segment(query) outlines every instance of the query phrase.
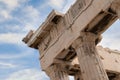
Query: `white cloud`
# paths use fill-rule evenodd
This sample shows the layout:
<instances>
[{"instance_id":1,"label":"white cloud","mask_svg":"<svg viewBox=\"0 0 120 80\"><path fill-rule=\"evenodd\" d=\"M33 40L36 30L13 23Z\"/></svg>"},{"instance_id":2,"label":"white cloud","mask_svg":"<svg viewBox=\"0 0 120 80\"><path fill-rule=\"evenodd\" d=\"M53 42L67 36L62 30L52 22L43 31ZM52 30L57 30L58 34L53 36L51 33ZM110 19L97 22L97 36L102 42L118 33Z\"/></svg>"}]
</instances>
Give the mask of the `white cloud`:
<instances>
[{"instance_id":1,"label":"white cloud","mask_svg":"<svg viewBox=\"0 0 120 80\"><path fill-rule=\"evenodd\" d=\"M0 2L4 4L6 7L7 8L10 10L12 10L20 6L20 4L27 1L28 0L0 0Z\"/></svg>"},{"instance_id":2,"label":"white cloud","mask_svg":"<svg viewBox=\"0 0 120 80\"><path fill-rule=\"evenodd\" d=\"M18 0L0 0L0 2L4 3L8 8L14 8L18 6Z\"/></svg>"},{"instance_id":3,"label":"white cloud","mask_svg":"<svg viewBox=\"0 0 120 80\"><path fill-rule=\"evenodd\" d=\"M28 31L27 32L31 29L35 29L37 25L37 27L40 25L38 25L40 21L40 14L39 10L35 8L32 6L27 6L21 11L22 13L22 17L20 18L18 17L17 19L20 23L24 25L24 31Z\"/></svg>"},{"instance_id":4,"label":"white cloud","mask_svg":"<svg viewBox=\"0 0 120 80\"><path fill-rule=\"evenodd\" d=\"M1 44L6 43L19 44L21 44L23 36L25 36L25 34L13 33L4 33L0 34L0 43L3 43Z\"/></svg>"},{"instance_id":5,"label":"white cloud","mask_svg":"<svg viewBox=\"0 0 120 80\"><path fill-rule=\"evenodd\" d=\"M23 26L25 27L21 30L24 32L29 32L31 30L35 30L36 29L34 25L35 24L29 23L27 23ZM25 35L24 34L24 36L25 36Z\"/></svg>"},{"instance_id":6,"label":"white cloud","mask_svg":"<svg viewBox=\"0 0 120 80\"><path fill-rule=\"evenodd\" d=\"M50 5L54 8L55 7L62 8L65 0L50 0Z\"/></svg>"},{"instance_id":7,"label":"white cloud","mask_svg":"<svg viewBox=\"0 0 120 80\"><path fill-rule=\"evenodd\" d=\"M0 36L0 43L4 43L17 44L15 45L21 44L23 38L23 36L24 38L27 33L28 32L32 29L37 29L35 28L39 26L39 24L40 14L38 10L32 6L26 5L26 7L22 9L22 7L21 8L22 10L21 11L22 14L18 16L14 17L13 22L15 18L15 23L16 21L20 24L13 23L15 24L6 24L3 28L3 26L0 28L6 32L8 33L1 33ZM1 22L10 18L12 18L9 12L8 10L8 12L5 10L3 10L0 14L0 22ZM6 3L7 4L12 5L12 3L8 3L10 2ZM23 17L18 17L21 16Z\"/></svg>"},{"instance_id":8,"label":"white cloud","mask_svg":"<svg viewBox=\"0 0 120 80\"><path fill-rule=\"evenodd\" d=\"M18 66L10 63L3 62L0 62L0 69L8 69L17 67Z\"/></svg>"},{"instance_id":9,"label":"white cloud","mask_svg":"<svg viewBox=\"0 0 120 80\"><path fill-rule=\"evenodd\" d=\"M26 6L22 11L22 12L24 15L23 16L30 19L33 21L36 21L36 17L37 18L39 18L40 14L40 13L37 9L32 6ZM34 20L32 20L32 19L33 19ZM37 19L37 20L38 20L39 19Z\"/></svg>"},{"instance_id":10,"label":"white cloud","mask_svg":"<svg viewBox=\"0 0 120 80\"><path fill-rule=\"evenodd\" d=\"M66 0L46 0L46 3L42 6L40 7L45 8L47 6L49 6L53 8L54 9L61 10L65 4L66 2Z\"/></svg>"},{"instance_id":11,"label":"white cloud","mask_svg":"<svg viewBox=\"0 0 120 80\"><path fill-rule=\"evenodd\" d=\"M0 29L4 30L6 33L6 31L9 32L17 32L13 34L17 34L18 31L21 35L23 32L28 32L32 29L33 30L37 29L35 28L38 27L40 23L39 24L40 20L40 11L39 13L38 9L34 8L33 6L29 6L27 5L26 7L22 9L21 7L22 10L20 11L20 15L18 15L11 19L10 21L13 21L11 20L16 21L14 23L10 24L5 24L5 26L2 26ZM4 18L9 19L7 18L11 18L12 17L8 14L10 13L4 12L3 11ZM0 19L1 20L3 21L3 17L2 19ZM1 15L2 13L3 12L0 13ZM17 21L18 24L16 24ZM23 17L18 17L21 16ZM6 28L5 30L3 29Z\"/></svg>"},{"instance_id":12,"label":"white cloud","mask_svg":"<svg viewBox=\"0 0 120 80\"><path fill-rule=\"evenodd\" d=\"M15 16L13 20L18 22L20 24L15 25L10 27L9 24L7 28L8 30L17 31L18 31L22 33L23 32L28 32L32 29L33 30L37 29L35 28L38 27L40 23L40 18L41 20L40 15L40 11L36 8L34 8L34 7L30 5L26 5L25 7L21 7L21 9L19 10L21 10L19 15ZM12 30L11 27L12 27L14 28ZM23 17L18 17L21 16Z\"/></svg>"},{"instance_id":13,"label":"white cloud","mask_svg":"<svg viewBox=\"0 0 120 80\"><path fill-rule=\"evenodd\" d=\"M6 20L13 18L12 17L9 10L2 10L0 9L1 10L0 15L0 22L2 22Z\"/></svg>"},{"instance_id":14,"label":"white cloud","mask_svg":"<svg viewBox=\"0 0 120 80\"><path fill-rule=\"evenodd\" d=\"M21 70L10 75L6 80L48 80L49 79L45 74L44 72L40 72L39 70L33 69L23 69L25 70Z\"/></svg>"},{"instance_id":15,"label":"white cloud","mask_svg":"<svg viewBox=\"0 0 120 80\"><path fill-rule=\"evenodd\" d=\"M2 5L0 8L1 13L0 14L0 22L2 22L6 20L8 20L14 17L12 17L12 12L17 8L21 6L21 4L27 2L27 0L0 0L0 5Z\"/></svg>"},{"instance_id":16,"label":"white cloud","mask_svg":"<svg viewBox=\"0 0 120 80\"><path fill-rule=\"evenodd\" d=\"M4 10L1 10L0 15L4 17L3 18L7 19L11 18L11 16L8 11Z\"/></svg>"}]
</instances>

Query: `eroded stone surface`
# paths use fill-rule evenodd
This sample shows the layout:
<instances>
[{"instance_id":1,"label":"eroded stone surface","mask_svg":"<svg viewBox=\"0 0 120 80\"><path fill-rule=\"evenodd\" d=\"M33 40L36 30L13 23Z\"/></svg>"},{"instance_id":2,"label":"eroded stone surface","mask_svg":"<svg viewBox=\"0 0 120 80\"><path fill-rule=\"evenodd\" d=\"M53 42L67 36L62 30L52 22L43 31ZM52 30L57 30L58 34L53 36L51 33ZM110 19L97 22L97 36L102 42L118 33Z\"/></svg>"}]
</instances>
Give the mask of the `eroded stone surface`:
<instances>
[{"instance_id":1,"label":"eroded stone surface","mask_svg":"<svg viewBox=\"0 0 120 80\"><path fill-rule=\"evenodd\" d=\"M52 80L68 80L68 75L71 75L75 77L75 80L108 80L109 77L109 80L120 80L119 73L120 75L120 52L112 50L105 48L95 46L101 41L101 34L109 28L111 24L115 22L119 17L120 19L120 0L77 0L74 5L71 6L71 7L66 14L63 14L58 12L54 10L50 13L46 20L35 32L31 31L28 34L23 40L27 45L31 47L39 50L40 54L40 60L42 68L42 70L46 71L46 72Z\"/></svg>"}]
</instances>

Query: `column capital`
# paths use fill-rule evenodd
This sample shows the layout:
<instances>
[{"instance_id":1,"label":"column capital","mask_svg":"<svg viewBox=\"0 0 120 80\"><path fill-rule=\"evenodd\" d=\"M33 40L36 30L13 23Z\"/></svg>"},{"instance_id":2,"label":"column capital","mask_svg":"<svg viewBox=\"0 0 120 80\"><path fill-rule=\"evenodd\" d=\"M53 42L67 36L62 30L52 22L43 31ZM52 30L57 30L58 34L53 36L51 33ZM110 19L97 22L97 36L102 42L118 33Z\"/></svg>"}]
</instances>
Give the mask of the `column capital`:
<instances>
[{"instance_id":1,"label":"column capital","mask_svg":"<svg viewBox=\"0 0 120 80\"><path fill-rule=\"evenodd\" d=\"M67 72L63 69L62 68L60 64L54 64L52 65L47 69L45 71L50 78L50 80L69 80L69 78Z\"/></svg>"},{"instance_id":2,"label":"column capital","mask_svg":"<svg viewBox=\"0 0 120 80\"><path fill-rule=\"evenodd\" d=\"M80 37L74 41L75 42L71 45L75 48L76 48L80 46L85 43L93 42L95 46L95 44L96 38L97 40L99 36L93 33L87 32L81 32L80 35Z\"/></svg>"}]
</instances>

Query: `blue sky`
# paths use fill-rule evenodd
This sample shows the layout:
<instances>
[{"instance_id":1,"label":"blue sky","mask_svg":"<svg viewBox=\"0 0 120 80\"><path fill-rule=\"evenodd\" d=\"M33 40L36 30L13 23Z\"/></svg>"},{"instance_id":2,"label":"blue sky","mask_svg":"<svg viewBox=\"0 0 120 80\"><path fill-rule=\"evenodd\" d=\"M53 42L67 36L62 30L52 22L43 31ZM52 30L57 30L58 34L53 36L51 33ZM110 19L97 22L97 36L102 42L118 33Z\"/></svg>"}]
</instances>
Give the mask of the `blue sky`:
<instances>
[{"instance_id":1,"label":"blue sky","mask_svg":"<svg viewBox=\"0 0 120 80\"><path fill-rule=\"evenodd\" d=\"M39 60L39 55L38 51L28 47L22 42L22 38L32 29L32 30L36 30L45 19L52 9L58 10L59 11L65 13L70 6L72 4L76 1L74 0L0 0L0 80L49 80L49 78L44 74L46 73L42 72L40 67ZM105 47L109 47L112 49L116 49L120 50L120 42L119 44L120 38L120 22L118 19L103 35L103 39L101 43L99 43Z\"/></svg>"}]
</instances>

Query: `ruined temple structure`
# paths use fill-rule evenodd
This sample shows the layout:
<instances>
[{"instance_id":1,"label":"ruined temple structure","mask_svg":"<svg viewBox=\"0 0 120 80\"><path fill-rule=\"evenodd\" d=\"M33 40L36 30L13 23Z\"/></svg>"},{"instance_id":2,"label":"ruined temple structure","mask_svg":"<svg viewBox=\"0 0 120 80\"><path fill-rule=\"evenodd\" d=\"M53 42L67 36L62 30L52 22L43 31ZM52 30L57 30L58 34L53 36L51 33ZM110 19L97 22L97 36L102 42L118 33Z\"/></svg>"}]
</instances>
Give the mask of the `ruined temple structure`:
<instances>
[{"instance_id":1,"label":"ruined temple structure","mask_svg":"<svg viewBox=\"0 0 120 80\"><path fill-rule=\"evenodd\" d=\"M31 31L28 34L23 40L29 47L34 48L39 50L40 54L40 61L42 69L49 76L51 80L69 80L68 75L74 76L74 80L120 80L120 52L101 47L96 45L102 40L101 34L107 30L117 19L120 19L120 0L76 0L76 1L65 14L63 14L54 10L50 13L46 20L35 32Z\"/></svg>"}]
</instances>

